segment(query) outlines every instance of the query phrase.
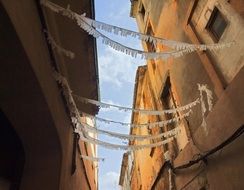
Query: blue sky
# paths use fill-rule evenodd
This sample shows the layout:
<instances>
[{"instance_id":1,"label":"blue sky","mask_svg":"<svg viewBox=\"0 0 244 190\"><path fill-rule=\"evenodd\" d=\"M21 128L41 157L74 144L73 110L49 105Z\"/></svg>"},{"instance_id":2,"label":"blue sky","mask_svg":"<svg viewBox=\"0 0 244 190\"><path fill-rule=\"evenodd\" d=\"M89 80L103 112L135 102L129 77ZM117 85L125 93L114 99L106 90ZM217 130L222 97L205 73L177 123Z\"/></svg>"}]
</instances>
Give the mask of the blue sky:
<instances>
[{"instance_id":1,"label":"blue sky","mask_svg":"<svg viewBox=\"0 0 244 190\"><path fill-rule=\"evenodd\" d=\"M116 51L105 45L104 46L99 39L97 40L98 54L99 76L100 84L101 101L126 106L132 107L135 76L136 70L138 66L144 63L144 61L140 59L136 59L122 53ZM105 22L111 24L137 31L135 19L129 17L130 9L130 0L119 0L121 1L108 0L104 1L100 0L95 0L96 20ZM99 163L99 190L115 190L120 189L118 184L121 162L124 151L111 150L100 147L98 147L98 156L106 158L105 162ZM114 109L109 110L107 109L101 109L98 116L124 122L130 122L131 113L117 111ZM142 44L139 40L131 38L125 38L109 34L103 32L103 34L110 36L111 38L128 46L140 49ZM124 133L129 133L129 128L117 125L109 125L101 123L97 123L99 127L104 129ZM123 144L124 142L113 138L100 135L99 139L114 143Z\"/></svg>"}]
</instances>

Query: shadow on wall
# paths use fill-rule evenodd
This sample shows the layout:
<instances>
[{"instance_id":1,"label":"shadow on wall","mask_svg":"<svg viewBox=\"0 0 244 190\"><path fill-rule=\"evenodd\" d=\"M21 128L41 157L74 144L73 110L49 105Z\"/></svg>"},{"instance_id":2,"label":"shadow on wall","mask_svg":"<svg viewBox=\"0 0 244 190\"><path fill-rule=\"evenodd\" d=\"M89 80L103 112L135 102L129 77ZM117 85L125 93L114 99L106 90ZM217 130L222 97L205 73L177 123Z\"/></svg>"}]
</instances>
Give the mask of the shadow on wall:
<instances>
[{"instance_id":1,"label":"shadow on wall","mask_svg":"<svg viewBox=\"0 0 244 190\"><path fill-rule=\"evenodd\" d=\"M2 111L0 109L0 164L0 189L3 190L15 189L19 189L21 178L23 171L25 160L25 155L23 147L21 142L18 136L8 120Z\"/></svg>"}]
</instances>

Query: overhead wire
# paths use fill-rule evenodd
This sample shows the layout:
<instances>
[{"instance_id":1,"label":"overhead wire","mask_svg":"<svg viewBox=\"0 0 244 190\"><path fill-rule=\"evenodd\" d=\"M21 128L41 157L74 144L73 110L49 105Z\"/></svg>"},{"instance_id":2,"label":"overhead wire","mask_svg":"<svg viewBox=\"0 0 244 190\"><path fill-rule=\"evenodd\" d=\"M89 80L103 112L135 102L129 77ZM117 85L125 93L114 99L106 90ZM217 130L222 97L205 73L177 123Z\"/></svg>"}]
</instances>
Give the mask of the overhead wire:
<instances>
[{"instance_id":1,"label":"overhead wire","mask_svg":"<svg viewBox=\"0 0 244 190\"><path fill-rule=\"evenodd\" d=\"M185 169L190 167L202 161L206 162L207 158L218 151L222 149L226 146L231 143L239 137L244 133L244 125L241 125L230 137L217 146L212 149L208 151L204 154L199 156L199 158L192 160L191 160L187 163L174 167L173 168L174 171Z\"/></svg>"}]
</instances>

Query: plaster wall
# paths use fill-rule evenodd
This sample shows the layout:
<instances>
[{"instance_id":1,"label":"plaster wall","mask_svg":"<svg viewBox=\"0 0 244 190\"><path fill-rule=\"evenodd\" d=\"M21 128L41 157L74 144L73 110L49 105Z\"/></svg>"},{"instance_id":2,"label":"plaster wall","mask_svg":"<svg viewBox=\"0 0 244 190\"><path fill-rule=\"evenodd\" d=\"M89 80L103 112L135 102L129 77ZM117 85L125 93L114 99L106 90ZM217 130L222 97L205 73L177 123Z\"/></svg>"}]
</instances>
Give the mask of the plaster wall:
<instances>
[{"instance_id":1,"label":"plaster wall","mask_svg":"<svg viewBox=\"0 0 244 190\"><path fill-rule=\"evenodd\" d=\"M202 42L208 44L215 43L215 40L211 37L210 32L205 28L208 22L214 7L217 7L227 23L227 26L224 32L219 41L219 43L230 42L234 41L235 43L231 48L227 48L222 50L215 50L210 53L213 60L215 62L214 65L223 78L224 82L227 84L229 84L243 66L244 64L243 51L244 53L244 41L243 43L244 35L244 21L242 16L235 9L232 5L226 1L222 0L211 0L205 1L201 0L197 5L198 12L194 12L192 20L197 33L199 36Z\"/></svg>"},{"instance_id":2,"label":"plaster wall","mask_svg":"<svg viewBox=\"0 0 244 190\"><path fill-rule=\"evenodd\" d=\"M221 98L217 102L212 112L208 114L207 121L207 126L208 134L205 133L203 128L199 127L192 139L192 140L180 154L174 162L175 166L185 163L193 158L197 154L205 152L220 144L236 131L244 122L244 107L242 99L244 92L242 85L244 78L244 69L242 68L241 70L228 87ZM187 189L193 189L207 187L212 190L219 189L243 189L244 186L242 178L243 174L243 163L244 155L242 150L244 146L244 137L240 136L237 140L227 146L223 149L212 156L208 160L207 165L196 166L184 170L177 174L175 180L177 188L181 188L185 184L202 168L204 168L204 172L195 179L193 183L188 186Z\"/></svg>"},{"instance_id":3,"label":"plaster wall","mask_svg":"<svg viewBox=\"0 0 244 190\"><path fill-rule=\"evenodd\" d=\"M210 13L214 6L218 7L229 21L226 30L220 40L220 42L227 42L235 40L236 44L226 49L207 52L194 52L179 58L164 60L147 60L147 69L135 92L135 107L155 108L159 110L164 108L161 102L161 95L167 78L169 75L172 87L172 90L178 106L184 105L196 99L200 95L196 83L206 84L213 93L214 110L210 113L206 113L208 126L205 132L201 126L202 119L200 106L193 107L193 114L182 122L186 131L185 147L180 151L175 160L174 164L179 165L191 159L195 154L199 153L198 147L199 143L203 146L201 150L205 151L215 146L229 136L238 127L243 123L243 102L240 98L244 94L243 89L240 85L243 77L243 36L243 19L239 11L233 6L225 1L221 1L199 0L191 20L196 29L195 34L203 43L214 43L205 27ZM143 20L141 13L134 8L134 15L138 25L139 31L145 33L149 24L152 26L153 33L157 37L182 41L183 42L194 43L186 29L186 21L188 18L189 9L194 1L189 0L181 1L147 1L141 0L137 5L139 10L141 1L145 7L145 16ZM242 150L243 142L241 139L225 150L232 152L231 158L224 158L223 154L219 157L211 159L206 169L192 185L187 189L198 189L205 187L209 184L210 189L243 189L243 184L240 178L243 174L242 154L238 157L238 153L233 152ZM167 174L159 170L164 162L163 157L163 153L166 149L164 147L156 150L151 158L150 151L146 150L136 152L131 183L132 189L168 189ZM177 189L179 189L196 174L197 170L193 168L192 170L178 175L175 180ZM202 59L202 55L210 57L210 64L212 64L216 73L217 78L211 77L212 73L207 70L205 66L206 58ZM150 117L134 115L132 122L137 123L149 121ZM157 43L156 51L165 51L171 49ZM148 130L132 130L132 134L148 134ZM216 80L221 80L220 91L217 91ZM226 173L233 172L233 176L229 178ZM144 49L147 50L146 43L142 42ZM196 138L197 142L196 146L194 144ZM147 88L149 84L151 91ZM236 99L231 99L237 96ZM222 185L222 180L225 181Z\"/></svg>"},{"instance_id":4,"label":"plaster wall","mask_svg":"<svg viewBox=\"0 0 244 190\"><path fill-rule=\"evenodd\" d=\"M76 154L76 170L74 174L71 173L72 163L73 141L73 131L64 100L61 95L60 89L52 76L52 61L49 54L41 23L40 18L35 1L10 1L1 1L1 8L5 9L8 16L6 28L4 28L6 36L1 36L1 49L3 49L1 56L1 89L3 90L1 94L1 107L13 125L23 143L26 155L26 162L20 188L26 190L31 189L50 189L73 190L84 189L97 189L94 178L94 170L89 169L90 163L84 162L80 159L78 151ZM73 86L88 83L82 79L78 84L73 82ZM88 107L88 111L92 111ZM90 4L86 2L86 5ZM88 173L93 175L87 175Z\"/></svg>"}]
</instances>

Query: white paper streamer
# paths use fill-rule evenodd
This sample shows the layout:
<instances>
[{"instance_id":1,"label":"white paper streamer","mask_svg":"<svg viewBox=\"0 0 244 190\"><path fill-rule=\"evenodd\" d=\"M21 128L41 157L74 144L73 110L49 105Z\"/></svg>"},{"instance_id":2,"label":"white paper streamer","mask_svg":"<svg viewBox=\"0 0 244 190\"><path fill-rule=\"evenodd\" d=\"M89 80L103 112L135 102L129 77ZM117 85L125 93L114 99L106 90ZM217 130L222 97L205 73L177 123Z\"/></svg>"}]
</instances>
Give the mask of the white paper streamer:
<instances>
[{"instance_id":1,"label":"white paper streamer","mask_svg":"<svg viewBox=\"0 0 244 190\"><path fill-rule=\"evenodd\" d=\"M84 159L94 162L100 162L100 161L104 162L105 160L105 158L93 157L92 156L80 155L82 159Z\"/></svg>"},{"instance_id":2,"label":"white paper streamer","mask_svg":"<svg viewBox=\"0 0 244 190\"><path fill-rule=\"evenodd\" d=\"M116 121L106 119L98 117L93 116L89 114L82 112L80 112L81 114L82 115L90 117L91 119L95 119L97 121L103 122L107 124L114 123L133 128L144 127L154 128L155 127L163 127L171 123L177 122L187 117L194 112L191 110L189 110L189 111L174 118L167 120L165 120L157 122L147 123L139 124L127 123Z\"/></svg>"},{"instance_id":3,"label":"white paper streamer","mask_svg":"<svg viewBox=\"0 0 244 190\"><path fill-rule=\"evenodd\" d=\"M69 107L70 111L75 117L71 116L71 120L75 127L75 132L79 134L80 136L80 140L84 141L85 142L102 146L106 148L118 150L134 151L139 150L146 148L158 147L170 142L175 138L171 137L167 139L166 140L151 144L139 145L128 146L126 145L121 145L113 144L102 141L99 140L89 136L88 131L85 127L79 127L82 126L79 113L72 96L70 88L67 81L63 76L56 72L54 72L53 75L56 81L57 81L61 84L64 89L65 97L67 98L67 102L70 104L66 105Z\"/></svg>"},{"instance_id":4,"label":"white paper streamer","mask_svg":"<svg viewBox=\"0 0 244 190\"><path fill-rule=\"evenodd\" d=\"M194 51L193 47L192 49L186 49L174 51L162 52L147 52L131 48L124 45L111 39L104 35L100 32L95 29L83 20L81 15L75 14L74 16L76 19L78 25L90 35L94 36L93 37L97 38L101 37L103 43L109 46L113 49L121 52L131 56L135 58L138 56L136 55L141 55L141 58L144 59L163 59L165 60L171 57L173 57L175 58L183 56L185 54L193 52Z\"/></svg>"},{"instance_id":5,"label":"white paper streamer","mask_svg":"<svg viewBox=\"0 0 244 190\"><path fill-rule=\"evenodd\" d=\"M69 108L71 115L71 119L75 127L75 132L77 132L80 136L80 140L84 141L85 142L102 146L106 148L118 150L134 151L143 149L147 148L151 148L161 146L170 142L175 138L171 137L165 140L156 143L139 145L133 145L129 146L127 145L123 145L113 144L98 140L89 136L88 133L89 132L86 127L82 127L82 124L80 120L80 114L76 106L72 96L72 92L69 86L67 81L63 76L56 72L55 71L53 75L55 79L55 80L61 84L64 90L64 94L67 101L67 105ZM206 88L204 87L200 88L201 86L199 85L199 89L201 93L202 90L206 90ZM209 97L209 101L207 102L211 102L212 98L210 96L211 92L208 92Z\"/></svg>"},{"instance_id":6,"label":"white paper streamer","mask_svg":"<svg viewBox=\"0 0 244 190\"><path fill-rule=\"evenodd\" d=\"M83 15L81 15L85 21L95 28L100 29L109 33L112 33L116 35L121 35L119 36L125 37L129 36L140 39L141 40L146 42L150 42L154 44L161 44L172 48L177 50L188 49L192 49L192 51L199 50L203 50L210 49L208 50L222 49L226 47L229 47L235 43L233 42L225 43L205 44L193 44L181 42L165 39L159 38L141 33L130 30L116 26L97 21L87 17Z\"/></svg>"},{"instance_id":7,"label":"white paper streamer","mask_svg":"<svg viewBox=\"0 0 244 190\"><path fill-rule=\"evenodd\" d=\"M102 146L109 149L120 150L124 150L129 152L131 151L135 151L147 148L151 148L161 146L170 142L174 139L173 137L166 139L166 140L151 144L137 145L121 145L108 143L91 137L90 137L84 130L82 134L80 131L77 131L78 134L81 134L80 139L81 140L85 142ZM85 134L85 137L81 135L84 134Z\"/></svg>"},{"instance_id":8,"label":"white paper streamer","mask_svg":"<svg viewBox=\"0 0 244 190\"><path fill-rule=\"evenodd\" d=\"M81 121L82 122L80 122L82 126L78 126L80 127L74 132L81 131L83 127L84 128L88 131L94 133L98 133L107 135L113 137L125 140L136 140L140 141L149 140L158 139L163 137L166 138L178 135L179 134L181 130L180 127L177 127L171 130L160 134L154 135L130 135L119 133L108 131L100 129L93 127L86 123ZM75 122L73 123L77 123L77 120L74 118L71 119Z\"/></svg>"},{"instance_id":9,"label":"white paper streamer","mask_svg":"<svg viewBox=\"0 0 244 190\"><path fill-rule=\"evenodd\" d=\"M45 0L41 0L41 4L49 8L53 11L57 13L61 13L63 15L76 20L78 25L90 35L91 35L96 38L97 38L101 37L103 43L109 46L115 50L122 52L133 57L137 57L137 55L141 55L141 58L146 59L167 59L171 57L177 58L178 57L182 56L187 53L191 53L197 49L196 47L192 45L187 47L188 48L182 48L184 43L182 43L177 46L181 50L165 52L147 52L139 50L134 49L123 45L111 39L104 35L100 32L93 28L91 23L90 20L85 20L84 13L83 15L79 15L74 12L71 11L69 7L65 9L55 4ZM152 37L148 37L148 40L152 42L154 41ZM222 47L219 45L215 46L218 47ZM142 39L144 39L143 36ZM168 43L171 44L171 42Z\"/></svg>"},{"instance_id":10,"label":"white paper streamer","mask_svg":"<svg viewBox=\"0 0 244 190\"><path fill-rule=\"evenodd\" d=\"M53 76L58 83L62 85L64 95L66 99L67 105L70 112L71 120L74 126L74 131L76 131L78 127L82 126L81 125L80 120L80 115L73 98L72 96L72 92L69 86L68 82L65 77L64 77L59 73L55 71L53 72ZM101 158L97 158L92 156L81 155L80 154L81 158L89 160L95 162L102 161L105 159ZM85 133L83 133L81 130L79 134L81 139L86 137L83 136L87 134Z\"/></svg>"},{"instance_id":11,"label":"white paper streamer","mask_svg":"<svg viewBox=\"0 0 244 190\"><path fill-rule=\"evenodd\" d=\"M198 84L198 89L200 93L201 110L202 112L202 123L201 125L204 129L207 135L208 132L206 127L207 125L205 118L205 114L207 110L206 107L203 97L203 92L205 92L207 96L208 110L209 111L211 111L213 106L213 104L212 99L213 101L212 93L208 88L206 84L204 85Z\"/></svg>"},{"instance_id":12,"label":"white paper streamer","mask_svg":"<svg viewBox=\"0 0 244 190\"><path fill-rule=\"evenodd\" d=\"M54 50L56 49L58 53L62 54L70 58L70 59L74 59L75 55L74 53L70 51L65 49L58 45L54 39L50 34L50 33L47 32L49 31L44 31L47 35L47 39L50 44Z\"/></svg>"},{"instance_id":13,"label":"white paper streamer","mask_svg":"<svg viewBox=\"0 0 244 190\"><path fill-rule=\"evenodd\" d=\"M74 124L74 128L77 128L77 123L80 122L80 115L75 103L75 102L72 96L72 92L68 83L68 82L65 77L64 77L59 73L55 71L53 72L53 76L58 83L62 85L64 95L67 103L67 106L70 112L70 116L73 124ZM74 121L73 118L77 118L77 121Z\"/></svg>"},{"instance_id":14,"label":"white paper streamer","mask_svg":"<svg viewBox=\"0 0 244 190\"><path fill-rule=\"evenodd\" d=\"M177 50L188 49L190 49L190 51L200 50L204 50L208 49L210 50L221 49L227 47L229 47L235 43L233 42L222 43L210 44L191 44L183 42L179 42L177 41L159 38L152 36L133 31L119 27L111 25L101 22L85 17L85 14L81 15L79 15L83 20L91 26L104 31L125 37L129 36L140 39L141 40L146 42L150 42L156 44L158 43L173 48ZM55 12L63 14L64 16L68 16L70 18L74 19L74 15L75 13L71 11L69 7L65 9L49 1L45 0L41 0L40 3Z\"/></svg>"},{"instance_id":15,"label":"white paper streamer","mask_svg":"<svg viewBox=\"0 0 244 190\"><path fill-rule=\"evenodd\" d=\"M78 96L79 95L73 94L74 98L75 98L79 101L83 103L97 105L95 106L99 106L102 108L111 108L113 107L119 109L117 110L127 111L131 111L136 112L142 114L153 115L170 114L172 113L184 111L190 109L195 106L199 103L200 103L199 98L198 98L194 101L184 106L178 107L173 109L163 110L162 111L156 110L151 110L137 109L126 107L121 106L107 103L102 102L95 100L90 99Z\"/></svg>"}]
</instances>

